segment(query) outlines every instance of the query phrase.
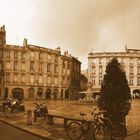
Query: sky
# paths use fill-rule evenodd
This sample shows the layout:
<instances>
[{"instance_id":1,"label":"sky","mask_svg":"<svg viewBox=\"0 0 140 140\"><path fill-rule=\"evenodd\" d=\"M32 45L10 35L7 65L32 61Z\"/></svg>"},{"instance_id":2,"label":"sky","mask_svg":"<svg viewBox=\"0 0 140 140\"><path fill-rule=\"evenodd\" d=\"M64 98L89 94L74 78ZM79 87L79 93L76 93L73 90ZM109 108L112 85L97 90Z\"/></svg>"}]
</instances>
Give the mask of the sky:
<instances>
[{"instance_id":1,"label":"sky","mask_svg":"<svg viewBox=\"0 0 140 140\"><path fill-rule=\"evenodd\" d=\"M0 24L2 27L3 23L6 27L7 44L17 44L22 45L24 37L28 39L28 43L54 49L59 46L63 52L68 50L70 54L78 58L82 63L81 68L86 70L88 58L87 60L88 53L92 51L97 52L124 51L126 43L128 48L140 49L140 0L0 0Z\"/></svg>"}]
</instances>

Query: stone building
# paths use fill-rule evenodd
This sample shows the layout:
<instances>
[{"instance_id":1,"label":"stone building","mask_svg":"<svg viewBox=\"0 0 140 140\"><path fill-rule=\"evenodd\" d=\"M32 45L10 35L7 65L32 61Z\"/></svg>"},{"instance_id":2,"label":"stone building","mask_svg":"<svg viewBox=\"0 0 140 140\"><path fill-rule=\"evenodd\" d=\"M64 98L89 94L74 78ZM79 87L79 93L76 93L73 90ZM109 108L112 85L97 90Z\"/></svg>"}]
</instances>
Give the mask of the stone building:
<instances>
[{"instance_id":1,"label":"stone building","mask_svg":"<svg viewBox=\"0 0 140 140\"><path fill-rule=\"evenodd\" d=\"M126 73L126 76L130 86L131 90L131 94L135 92L140 92L140 50L134 49L128 49L126 45L124 52L112 52L94 53L92 52L88 54L88 81L94 82L93 83L93 87L94 91L99 91L100 89L103 78L103 77L105 73L106 66L111 58L116 57L118 60L122 65Z\"/></svg>"},{"instance_id":2,"label":"stone building","mask_svg":"<svg viewBox=\"0 0 140 140\"><path fill-rule=\"evenodd\" d=\"M81 74L81 81L80 79L81 83L80 82L81 86L81 91L86 91L87 89L87 84L88 80L86 76L83 74Z\"/></svg>"},{"instance_id":3,"label":"stone building","mask_svg":"<svg viewBox=\"0 0 140 140\"><path fill-rule=\"evenodd\" d=\"M80 89L81 62L77 58L73 57L66 52L62 55L59 47L55 49L55 50L43 47L28 44L25 38L23 42L23 46L13 45L6 45L6 34L5 25L0 28L0 98L5 98L9 96L16 98L33 99L38 97L46 99L73 99L77 98L77 93Z\"/></svg>"}]
</instances>

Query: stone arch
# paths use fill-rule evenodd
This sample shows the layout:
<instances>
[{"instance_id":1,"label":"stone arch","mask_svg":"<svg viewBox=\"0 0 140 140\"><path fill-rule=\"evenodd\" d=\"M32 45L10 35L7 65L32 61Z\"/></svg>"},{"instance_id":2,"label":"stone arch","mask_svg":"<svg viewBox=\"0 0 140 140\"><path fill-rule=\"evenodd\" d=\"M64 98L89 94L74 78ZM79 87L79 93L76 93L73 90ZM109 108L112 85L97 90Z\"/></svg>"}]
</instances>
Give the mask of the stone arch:
<instances>
[{"instance_id":1,"label":"stone arch","mask_svg":"<svg viewBox=\"0 0 140 140\"><path fill-rule=\"evenodd\" d=\"M54 89L54 99L57 99L58 91L58 89Z\"/></svg>"},{"instance_id":2,"label":"stone arch","mask_svg":"<svg viewBox=\"0 0 140 140\"><path fill-rule=\"evenodd\" d=\"M14 88L12 91L12 97L15 99L23 99L24 95L24 92L22 88Z\"/></svg>"},{"instance_id":3,"label":"stone arch","mask_svg":"<svg viewBox=\"0 0 140 140\"><path fill-rule=\"evenodd\" d=\"M37 96L42 97L43 95L43 90L40 86L37 91Z\"/></svg>"},{"instance_id":4,"label":"stone arch","mask_svg":"<svg viewBox=\"0 0 140 140\"><path fill-rule=\"evenodd\" d=\"M65 93L65 98L68 99L69 99L69 90L66 90Z\"/></svg>"},{"instance_id":5,"label":"stone arch","mask_svg":"<svg viewBox=\"0 0 140 140\"><path fill-rule=\"evenodd\" d=\"M132 98L140 98L140 89L137 89L133 90L133 93Z\"/></svg>"},{"instance_id":6,"label":"stone arch","mask_svg":"<svg viewBox=\"0 0 140 140\"><path fill-rule=\"evenodd\" d=\"M46 99L50 99L51 97L51 89L46 89Z\"/></svg>"},{"instance_id":7,"label":"stone arch","mask_svg":"<svg viewBox=\"0 0 140 140\"><path fill-rule=\"evenodd\" d=\"M61 90L61 98L63 98L63 94L64 90L62 88Z\"/></svg>"}]
</instances>

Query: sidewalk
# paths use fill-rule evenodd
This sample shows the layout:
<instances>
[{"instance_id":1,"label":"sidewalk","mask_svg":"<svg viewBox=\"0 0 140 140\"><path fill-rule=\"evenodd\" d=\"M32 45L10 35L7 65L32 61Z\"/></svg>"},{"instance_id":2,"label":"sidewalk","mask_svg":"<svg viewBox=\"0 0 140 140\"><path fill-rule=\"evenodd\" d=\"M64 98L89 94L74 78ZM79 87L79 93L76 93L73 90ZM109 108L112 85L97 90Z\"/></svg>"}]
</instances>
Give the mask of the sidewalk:
<instances>
[{"instance_id":1,"label":"sidewalk","mask_svg":"<svg viewBox=\"0 0 140 140\"><path fill-rule=\"evenodd\" d=\"M31 125L27 125L27 121L26 116L27 118L27 112L21 113L13 113L12 115L10 114L6 114L6 117L4 113L0 113L0 121L2 121L13 126L15 126L15 127L20 129L31 133L42 137L43 138L47 138L47 140L68 140L67 135L66 137L65 129L63 127L62 123L58 123L53 125L49 125L45 122L43 118L39 118L36 123L34 123Z\"/></svg>"},{"instance_id":2,"label":"sidewalk","mask_svg":"<svg viewBox=\"0 0 140 140\"><path fill-rule=\"evenodd\" d=\"M69 140L63 127L63 120L61 119L55 119L55 124L51 125L48 125L44 120L44 119L39 118L36 123L34 123L31 125L27 125L27 112L11 113L4 114L3 112L0 112L0 120L1 120L14 126L37 135L39 135L45 138L53 140ZM49 112L54 114L58 113L58 115L63 114L71 116L79 117L79 112L87 112L87 105L80 105L74 102L65 102L55 101L55 103L51 101L47 101L48 108L50 109ZM127 122L128 135L126 139L124 140L140 140L140 115L139 110L140 104L140 100L133 102L132 108L127 118L126 124ZM30 102L26 102L27 110L31 108L32 109L33 109L32 106L33 103ZM57 110L56 112L56 108L57 106Z\"/></svg>"},{"instance_id":3,"label":"sidewalk","mask_svg":"<svg viewBox=\"0 0 140 140\"><path fill-rule=\"evenodd\" d=\"M49 125L45 124L47 123L43 121L45 120L39 118L36 123L34 123L31 125L27 125L26 122L26 112L9 114L5 114L1 112L0 115L0 121L3 121L11 125L28 132L32 133L36 135L42 136L42 138L45 138L49 140L69 140L67 136L64 128L63 127L63 123L58 120L54 120L57 121L57 124ZM131 131L133 130L128 130L128 135L125 140L139 140L140 138L140 130Z\"/></svg>"}]
</instances>

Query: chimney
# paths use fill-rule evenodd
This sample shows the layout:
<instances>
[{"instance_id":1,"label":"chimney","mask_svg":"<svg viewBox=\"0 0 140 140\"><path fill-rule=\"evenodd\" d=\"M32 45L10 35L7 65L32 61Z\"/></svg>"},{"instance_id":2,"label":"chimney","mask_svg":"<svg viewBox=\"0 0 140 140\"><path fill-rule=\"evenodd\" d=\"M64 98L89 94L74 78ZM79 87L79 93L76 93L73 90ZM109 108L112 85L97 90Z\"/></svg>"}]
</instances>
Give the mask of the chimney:
<instances>
[{"instance_id":1,"label":"chimney","mask_svg":"<svg viewBox=\"0 0 140 140\"><path fill-rule=\"evenodd\" d=\"M27 47L28 43L27 45L27 39L25 37L23 41L23 46L26 47Z\"/></svg>"},{"instance_id":2,"label":"chimney","mask_svg":"<svg viewBox=\"0 0 140 140\"><path fill-rule=\"evenodd\" d=\"M64 54L66 56L68 56L68 51L65 51Z\"/></svg>"}]
</instances>

